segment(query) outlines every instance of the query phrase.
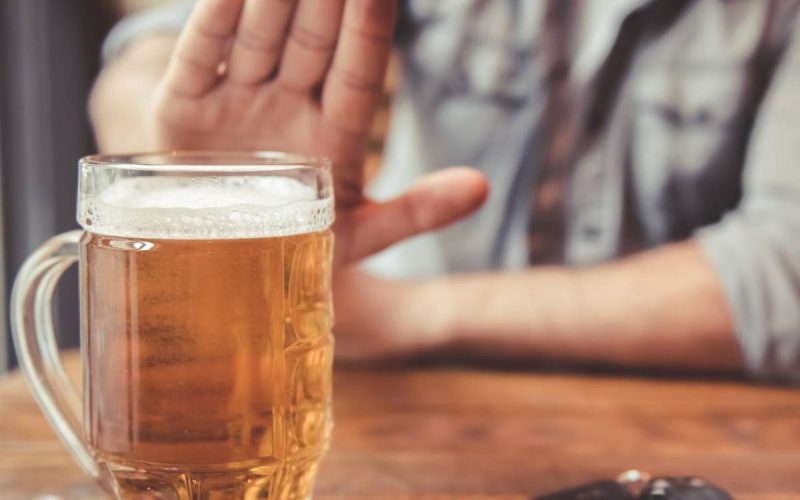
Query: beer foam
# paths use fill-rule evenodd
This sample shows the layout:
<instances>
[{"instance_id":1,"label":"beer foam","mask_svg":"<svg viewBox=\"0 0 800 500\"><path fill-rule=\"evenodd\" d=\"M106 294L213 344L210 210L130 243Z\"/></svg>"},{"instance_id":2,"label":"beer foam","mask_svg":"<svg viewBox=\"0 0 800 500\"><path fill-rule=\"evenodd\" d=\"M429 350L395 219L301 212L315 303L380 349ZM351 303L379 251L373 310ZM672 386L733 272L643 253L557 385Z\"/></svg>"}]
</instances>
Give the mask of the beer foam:
<instances>
[{"instance_id":1,"label":"beer foam","mask_svg":"<svg viewBox=\"0 0 800 500\"><path fill-rule=\"evenodd\" d=\"M86 231L113 236L164 239L231 239L287 236L322 231L330 227L334 219L333 198L318 199L316 188L308 186L293 178L276 176L260 177L234 176L215 177L140 177L117 180L97 195L83 200L78 209L78 222Z\"/></svg>"}]
</instances>

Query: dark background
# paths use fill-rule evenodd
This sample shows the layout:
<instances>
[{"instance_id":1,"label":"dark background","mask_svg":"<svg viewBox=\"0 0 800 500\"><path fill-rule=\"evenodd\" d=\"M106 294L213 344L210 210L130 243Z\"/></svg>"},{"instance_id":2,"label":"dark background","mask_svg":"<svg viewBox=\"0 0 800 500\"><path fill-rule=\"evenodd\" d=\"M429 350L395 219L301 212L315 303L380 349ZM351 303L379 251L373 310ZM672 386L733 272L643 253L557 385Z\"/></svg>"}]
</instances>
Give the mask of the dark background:
<instances>
[{"instance_id":1,"label":"dark background","mask_svg":"<svg viewBox=\"0 0 800 500\"><path fill-rule=\"evenodd\" d=\"M46 239L60 232L76 228L75 215L77 164L78 158L95 151L86 109L87 97L100 63L100 48L105 35L117 17L115 3L108 0L1 0L0 5L0 193L2 197L2 271L4 278L1 311L6 309L14 276L27 255ZM71 269L60 290L57 308L59 340L63 346L76 346L78 341L77 270ZM8 315L4 314L0 341L0 372L16 365L8 331Z\"/></svg>"}]
</instances>

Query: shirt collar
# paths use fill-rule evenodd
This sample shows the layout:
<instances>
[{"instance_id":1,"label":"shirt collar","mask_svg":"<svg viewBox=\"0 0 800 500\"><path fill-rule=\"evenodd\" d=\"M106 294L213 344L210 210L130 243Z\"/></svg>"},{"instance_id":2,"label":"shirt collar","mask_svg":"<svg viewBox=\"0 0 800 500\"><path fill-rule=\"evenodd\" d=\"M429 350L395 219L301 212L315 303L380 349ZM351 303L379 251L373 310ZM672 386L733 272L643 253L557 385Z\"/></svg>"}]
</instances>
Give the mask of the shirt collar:
<instances>
[{"instance_id":1,"label":"shirt collar","mask_svg":"<svg viewBox=\"0 0 800 500\"><path fill-rule=\"evenodd\" d=\"M578 3L581 7L579 14L578 40L576 40L577 51L574 57L572 70L573 77L580 82L587 82L596 72L608 56L624 21L629 15L646 4L650 3L656 0L584 0Z\"/></svg>"}]
</instances>

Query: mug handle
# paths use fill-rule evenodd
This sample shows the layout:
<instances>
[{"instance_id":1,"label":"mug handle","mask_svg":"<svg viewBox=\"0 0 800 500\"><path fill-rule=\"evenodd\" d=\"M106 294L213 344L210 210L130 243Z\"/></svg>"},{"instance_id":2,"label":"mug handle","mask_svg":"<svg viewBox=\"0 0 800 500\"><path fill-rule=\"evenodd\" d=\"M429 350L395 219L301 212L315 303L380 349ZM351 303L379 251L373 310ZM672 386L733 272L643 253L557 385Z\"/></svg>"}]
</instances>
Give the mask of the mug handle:
<instances>
[{"instance_id":1,"label":"mug handle","mask_svg":"<svg viewBox=\"0 0 800 500\"><path fill-rule=\"evenodd\" d=\"M26 260L16 278L11 297L11 319L12 335L20 367L37 402L49 422L69 452L86 474L101 484L101 473L92 453L82 437L81 424L82 405L79 394L67 377L60 359L54 331L52 312L52 300L58 280L71 265L79 260L79 243L82 235L82 231L71 231L50 239Z\"/></svg>"}]
</instances>

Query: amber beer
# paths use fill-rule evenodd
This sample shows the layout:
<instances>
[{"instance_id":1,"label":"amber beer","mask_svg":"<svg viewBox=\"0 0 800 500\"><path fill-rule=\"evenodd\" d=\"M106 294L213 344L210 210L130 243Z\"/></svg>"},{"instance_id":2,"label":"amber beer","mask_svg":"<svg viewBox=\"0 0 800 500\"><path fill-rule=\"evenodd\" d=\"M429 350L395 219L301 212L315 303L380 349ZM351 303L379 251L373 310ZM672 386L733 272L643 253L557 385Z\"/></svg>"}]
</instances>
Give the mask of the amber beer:
<instances>
[{"instance_id":1,"label":"amber beer","mask_svg":"<svg viewBox=\"0 0 800 500\"><path fill-rule=\"evenodd\" d=\"M160 186L157 179L138 179L134 197L119 189L93 208L93 231L86 231L81 242L85 368L85 433L97 460L108 467L124 498L235 498L309 498L319 462L328 445L331 429L331 280L332 236L319 213L332 209L319 203L287 212L287 206L297 198L290 192L288 201L260 206L256 195L249 210L215 208L206 212L175 207L176 186ZM192 198L216 199L239 196L225 184L207 193L193 193ZM286 185L277 194L286 198ZM292 221L305 222L293 228Z\"/></svg>"},{"instance_id":2,"label":"amber beer","mask_svg":"<svg viewBox=\"0 0 800 500\"><path fill-rule=\"evenodd\" d=\"M277 152L173 152L167 153L88 157L80 160L77 220L84 231L70 231L50 238L26 259L15 280L9 308L14 345L22 371L43 413L79 467L111 497L129 499L305 499L311 496L316 473L331 437L331 290L333 195L330 161ZM77 261L81 269L81 345L83 380L83 404L60 363L51 315L54 288L63 272Z\"/></svg>"}]
</instances>

